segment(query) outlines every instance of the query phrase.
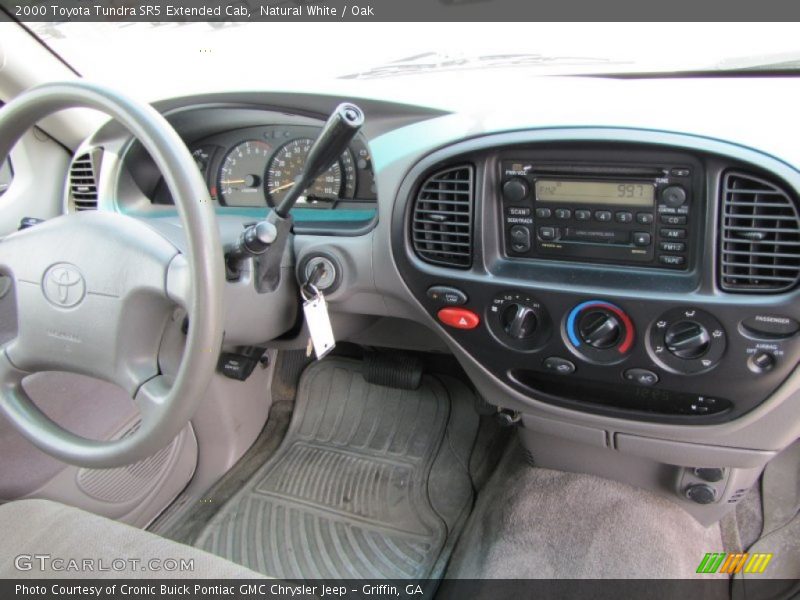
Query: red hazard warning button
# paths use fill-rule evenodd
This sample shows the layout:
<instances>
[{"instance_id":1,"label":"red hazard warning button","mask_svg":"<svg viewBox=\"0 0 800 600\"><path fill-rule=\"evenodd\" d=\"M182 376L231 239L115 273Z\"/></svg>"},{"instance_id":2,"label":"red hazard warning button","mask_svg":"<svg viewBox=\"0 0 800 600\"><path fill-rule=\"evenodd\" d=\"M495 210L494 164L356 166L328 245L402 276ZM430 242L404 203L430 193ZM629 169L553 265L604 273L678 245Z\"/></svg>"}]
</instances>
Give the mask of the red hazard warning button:
<instances>
[{"instance_id":1,"label":"red hazard warning button","mask_svg":"<svg viewBox=\"0 0 800 600\"><path fill-rule=\"evenodd\" d=\"M479 316L475 313L467 309L450 307L439 310L438 317L441 322L452 327L462 329L472 329L478 326L480 322Z\"/></svg>"}]
</instances>

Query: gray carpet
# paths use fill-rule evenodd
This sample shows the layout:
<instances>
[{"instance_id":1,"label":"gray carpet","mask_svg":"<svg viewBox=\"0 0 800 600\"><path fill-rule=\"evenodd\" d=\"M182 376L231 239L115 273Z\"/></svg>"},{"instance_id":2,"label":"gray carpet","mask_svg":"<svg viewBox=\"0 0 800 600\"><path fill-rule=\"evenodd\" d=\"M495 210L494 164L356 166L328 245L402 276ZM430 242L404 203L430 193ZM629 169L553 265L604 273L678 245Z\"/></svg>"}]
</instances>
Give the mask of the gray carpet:
<instances>
[{"instance_id":1,"label":"gray carpet","mask_svg":"<svg viewBox=\"0 0 800 600\"><path fill-rule=\"evenodd\" d=\"M291 426L279 450L209 523L196 542L196 546L268 575L284 579L305 578L423 578L437 575L472 505L472 491L466 465L478 424L470 391L455 380L425 376L419 390L401 390L367 383L361 375L359 361L335 358L312 364L302 375Z\"/></svg>"},{"instance_id":2,"label":"gray carpet","mask_svg":"<svg viewBox=\"0 0 800 600\"><path fill-rule=\"evenodd\" d=\"M514 441L478 500L446 573L447 578L687 578L695 576L696 568L705 553L722 551L719 527L704 528L678 506L659 496L622 484L590 475L576 474L531 467L525 462L518 442Z\"/></svg>"},{"instance_id":3,"label":"gray carpet","mask_svg":"<svg viewBox=\"0 0 800 600\"><path fill-rule=\"evenodd\" d=\"M751 554L760 553L773 555L763 573L755 574L737 573L734 589L734 600L760 600L775 597L797 598L800 594L800 522L800 440L782 452L768 464L762 476L763 531L761 537L746 550ZM780 588L759 583L766 579L778 579L786 581Z\"/></svg>"}]
</instances>

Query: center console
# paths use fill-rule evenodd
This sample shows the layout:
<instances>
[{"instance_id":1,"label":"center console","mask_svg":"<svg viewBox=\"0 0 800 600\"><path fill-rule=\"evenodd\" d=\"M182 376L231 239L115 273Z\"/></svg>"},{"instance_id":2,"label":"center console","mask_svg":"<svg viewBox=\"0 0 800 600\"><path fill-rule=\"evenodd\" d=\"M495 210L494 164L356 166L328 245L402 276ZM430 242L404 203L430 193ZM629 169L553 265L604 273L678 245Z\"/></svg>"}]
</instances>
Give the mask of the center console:
<instances>
[{"instance_id":1,"label":"center console","mask_svg":"<svg viewBox=\"0 0 800 600\"><path fill-rule=\"evenodd\" d=\"M392 250L408 288L451 339L499 379L535 401L624 419L699 425L731 421L758 406L788 377L800 357L800 304L796 285L800 274L800 216L795 189L761 167L693 148L596 141L485 146L478 141L456 153L444 151L420 166L395 209Z\"/></svg>"}]
</instances>

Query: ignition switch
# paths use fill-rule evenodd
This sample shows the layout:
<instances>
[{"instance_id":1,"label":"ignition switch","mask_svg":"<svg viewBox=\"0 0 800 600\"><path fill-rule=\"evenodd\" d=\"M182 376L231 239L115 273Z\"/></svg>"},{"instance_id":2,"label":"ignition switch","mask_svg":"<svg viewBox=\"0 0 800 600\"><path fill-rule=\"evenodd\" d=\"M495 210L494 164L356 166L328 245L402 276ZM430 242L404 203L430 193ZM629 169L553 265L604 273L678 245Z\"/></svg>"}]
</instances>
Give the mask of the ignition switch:
<instances>
[{"instance_id":1,"label":"ignition switch","mask_svg":"<svg viewBox=\"0 0 800 600\"><path fill-rule=\"evenodd\" d=\"M319 255L315 255L305 261L300 279L303 281L311 281L313 277L314 286L320 291L325 292L333 292L339 284L340 274L336 264L333 259L327 256Z\"/></svg>"}]
</instances>

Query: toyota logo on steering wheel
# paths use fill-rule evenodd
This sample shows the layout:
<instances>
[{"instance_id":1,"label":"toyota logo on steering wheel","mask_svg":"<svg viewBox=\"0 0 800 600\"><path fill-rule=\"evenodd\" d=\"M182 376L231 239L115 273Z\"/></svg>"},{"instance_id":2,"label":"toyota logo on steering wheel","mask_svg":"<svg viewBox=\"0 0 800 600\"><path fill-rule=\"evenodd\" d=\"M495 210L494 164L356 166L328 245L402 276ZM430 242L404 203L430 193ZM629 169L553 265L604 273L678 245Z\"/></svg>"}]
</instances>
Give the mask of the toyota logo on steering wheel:
<instances>
[{"instance_id":1,"label":"toyota logo on steering wheel","mask_svg":"<svg viewBox=\"0 0 800 600\"><path fill-rule=\"evenodd\" d=\"M86 292L86 286L84 278L76 266L66 263L58 263L50 267L44 275L42 288L45 298L52 304L61 308L70 308L75 306L83 300Z\"/></svg>"}]
</instances>

